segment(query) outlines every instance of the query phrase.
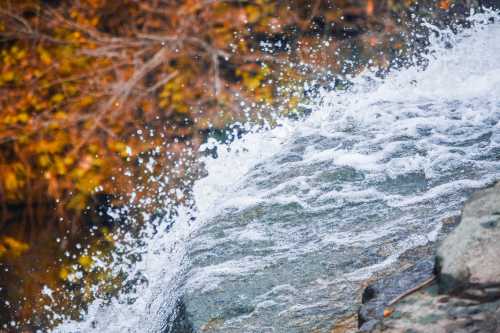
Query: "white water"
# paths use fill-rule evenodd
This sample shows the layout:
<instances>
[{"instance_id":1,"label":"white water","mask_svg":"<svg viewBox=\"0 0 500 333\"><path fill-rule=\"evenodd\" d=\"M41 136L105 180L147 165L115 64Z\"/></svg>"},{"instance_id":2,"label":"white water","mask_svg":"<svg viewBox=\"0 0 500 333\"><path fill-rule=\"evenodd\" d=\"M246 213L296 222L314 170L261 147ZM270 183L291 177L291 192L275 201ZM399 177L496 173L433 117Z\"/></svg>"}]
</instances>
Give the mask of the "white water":
<instances>
[{"instance_id":1,"label":"white water","mask_svg":"<svg viewBox=\"0 0 500 333\"><path fill-rule=\"evenodd\" d=\"M361 245L368 247L397 231L406 233L393 245L393 252L385 260L349 271L335 279L360 281L397 260L399 254L406 249L433 241L439 228L439 218L455 214L470 190L488 185L500 176L500 23L485 24L486 16L476 14L474 27L457 35L443 34L432 43L428 67L424 70L414 67L393 73L382 80L368 73L354 80L354 86L349 92L325 94L314 112L301 122L282 121L281 125L271 130L253 132L227 146L218 144L218 159L205 159L208 176L195 183L194 194L197 209L196 220L191 221L187 211L182 211L170 231L156 235L147 242L142 261L132 268L146 277L148 282L138 287L134 295L124 295L107 304L97 301L91 305L82 322L68 321L58 327L56 332L157 332L162 330L177 298L187 289L209 293L229 278L238 278L252 272L265 272L265 266L282 258L301 258L324 247ZM285 250L262 258L248 255L238 259L198 267L190 261L190 246L198 250L212 249L225 245L202 230L229 215L251 212L264 205L274 205L283 217L287 212L282 208L298 206L298 211L332 219L331 212L346 207L374 208L372 213L381 215L384 210L401 210L400 217L388 214L387 221L370 227L336 224L323 228L321 224L311 223L312 232L319 236L309 241L302 237L308 230L299 225L296 229L277 224L269 230L252 221L241 227L228 228L225 238L244 244L269 240L274 240L273 250ZM280 314L289 321L316 302L306 304L297 297L286 302ZM248 326L247 332L258 332L251 314L246 317L238 317L219 330L224 332ZM346 181L334 182L324 177L323 171L339 169L355 173ZM260 298L256 313L275 299ZM334 283L321 276L316 279L326 285ZM444 46L444 41L452 44L452 48ZM261 317L274 314L263 311Z\"/></svg>"}]
</instances>

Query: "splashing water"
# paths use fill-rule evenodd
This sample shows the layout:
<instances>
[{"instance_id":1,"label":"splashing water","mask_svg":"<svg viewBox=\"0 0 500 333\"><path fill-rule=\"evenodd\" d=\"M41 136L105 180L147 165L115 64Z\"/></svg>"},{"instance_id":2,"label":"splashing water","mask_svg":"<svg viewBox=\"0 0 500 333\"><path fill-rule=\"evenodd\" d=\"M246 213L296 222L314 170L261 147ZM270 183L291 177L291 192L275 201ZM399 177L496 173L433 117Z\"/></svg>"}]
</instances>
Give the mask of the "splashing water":
<instances>
[{"instance_id":1,"label":"splashing water","mask_svg":"<svg viewBox=\"0 0 500 333\"><path fill-rule=\"evenodd\" d=\"M329 332L336 319L354 311L361 283L378 271L395 264L403 251L435 241L441 218L456 214L472 190L490 184L500 176L500 24L489 22L491 18L499 19L497 13L473 15L472 27L455 34L442 31L432 38L426 70L414 67L394 72L383 79L369 73L357 77L349 92L325 93L315 111L305 120L296 122L284 120L275 128L264 131L255 130L228 145L211 142L205 146L217 146L218 159L205 158L208 176L195 183L196 220L191 219L192 212L182 208L175 223L168 232L158 233L146 242L143 259L132 267L142 273L148 282L138 286L133 297L120 297L108 303L94 301L82 322L64 322L55 332L176 332L304 332L308 331Z\"/></svg>"}]
</instances>

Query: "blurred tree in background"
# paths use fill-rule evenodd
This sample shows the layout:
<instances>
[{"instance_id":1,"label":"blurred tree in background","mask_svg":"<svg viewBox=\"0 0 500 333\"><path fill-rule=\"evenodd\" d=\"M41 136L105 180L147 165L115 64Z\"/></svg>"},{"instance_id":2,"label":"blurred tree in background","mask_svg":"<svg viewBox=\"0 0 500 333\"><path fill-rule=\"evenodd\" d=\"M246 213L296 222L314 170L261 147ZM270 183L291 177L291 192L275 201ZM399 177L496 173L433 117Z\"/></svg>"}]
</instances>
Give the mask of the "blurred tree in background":
<instances>
[{"instance_id":1,"label":"blurred tree in background","mask_svg":"<svg viewBox=\"0 0 500 333\"><path fill-rule=\"evenodd\" d=\"M441 15L450 20L461 16L480 1L427 0L423 1L365 0L291 0L283 1L261 0L248 1L228 0L129 0L117 1L95 0L0 0L0 259L17 266L10 278L31 275L17 295L38 295L45 284L57 288L57 281L67 282L68 270L60 263L49 269L51 262L40 262L40 273L34 274L32 266L18 266L13 258L34 256L28 243L39 241L38 247L66 249L71 242L48 243L54 229L70 230L78 238L82 230L83 212L92 212L101 205L118 205L133 201L147 211L158 210L158 202L149 198L172 197L174 203L182 201L198 171L191 162L196 160L196 150L209 133L239 120L258 120L275 112L290 114L298 112L299 103L312 96L318 86L335 89L342 85L334 78L372 66L383 69L398 65L392 61L405 54L412 45L408 29L414 15ZM1 225L24 223L30 235L25 243L5 232ZM40 303L21 306L14 318L27 318L44 305ZM79 266L88 269L89 254L71 257ZM101 237L107 245L111 241L105 230ZM40 236L40 229L46 229L50 236ZM96 242L94 248L109 246Z\"/></svg>"},{"instance_id":2,"label":"blurred tree in background","mask_svg":"<svg viewBox=\"0 0 500 333\"><path fill-rule=\"evenodd\" d=\"M300 85L306 78L342 70L340 59L349 57L353 51L352 43L342 51L342 41L369 31L363 38L365 43L356 48L367 48L379 66L388 66L387 43L383 36L397 39L392 45L396 51L404 47L396 22L390 20L390 12L400 12L397 17L407 19L401 12L414 1L367 0L351 1L267 1L225 1L191 0L184 1L138 0L113 1L97 0L63 1L3 0L0 10L0 175L0 198L3 220L7 220L11 209L26 207L24 218L31 221L48 219L46 209L58 208L57 215L77 219L98 192L111 195L116 202L138 189L149 173L159 173L181 154L198 146L202 137L211 127L220 128L233 121L243 119L256 110L279 108L290 111L296 107L304 92ZM144 164L130 163L145 153L165 154L168 150L173 159L158 159L153 171L144 169ZM449 8L451 1L439 1L436 6ZM177 165L180 177L187 170ZM133 166L134 178L125 171ZM147 187L151 193L155 184Z\"/></svg>"}]
</instances>

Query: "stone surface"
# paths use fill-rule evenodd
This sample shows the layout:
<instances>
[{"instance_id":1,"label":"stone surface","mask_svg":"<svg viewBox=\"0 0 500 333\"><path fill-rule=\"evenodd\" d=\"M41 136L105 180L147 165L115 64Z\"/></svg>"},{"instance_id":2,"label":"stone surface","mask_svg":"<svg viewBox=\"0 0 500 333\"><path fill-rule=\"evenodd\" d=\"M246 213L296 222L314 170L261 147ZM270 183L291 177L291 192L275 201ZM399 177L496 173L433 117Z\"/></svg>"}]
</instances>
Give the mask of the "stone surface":
<instances>
[{"instance_id":1,"label":"stone surface","mask_svg":"<svg viewBox=\"0 0 500 333\"><path fill-rule=\"evenodd\" d=\"M362 305L358 313L358 321L360 325L360 330L363 332L369 331L384 315L384 310L390 302L399 296L420 283L433 276L434 261L431 257L420 261L415 265L407 269L402 272L376 282L365 289L362 298Z\"/></svg>"},{"instance_id":2,"label":"stone surface","mask_svg":"<svg viewBox=\"0 0 500 333\"><path fill-rule=\"evenodd\" d=\"M438 294L438 286L437 284L408 296L396 305L390 317L387 318L373 326L370 332L383 332L442 333L470 333L474 332L487 333L496 333L500 331L500 299L495 301L487 302L480 302L442 294Z\"/></svg>"},{"instance_id":3,"label":"stone surface","mask_svg":"<svg viewBox=\"0 0 500 333\"><path fill-rule=\"evenodd\" d=\"M454 292L470 288L481 289L486 293L490 292L483 287L500 287L500 183L490 188L475 193L463 208L462 220L460 224L440 246L437 253L437 269L440 273L439 280L439 287L442 292ZM491 292L498 293L497 288L492 288Z\"/></svg>"},{"instance_id":4,"label":"stone surface","mask_svg":"<svg viewBox=\"0 0 500 333\"><path fill-rule=\"evenodd\" d=\"M330 333L347 333L356 331L358 324L358 320L357 315L351 315L349 316L341 319L337 321L334 328L332 329ZM314 331L310 333L315 333Z\"/></svg>"},{"instance_id":5,"label":"stone surface","mask_svg":"<svg viewBox=\"0 0 500 333\"><path fill-rule=\"evenodd\" d=\"M399 257L399 262L402 267L409 266L409 267L396 274L381 278L364 289L362 297L362 304L358 312L358 320L360 331L364 332L368 332L373 329L384 316L384 311L390 302L414 287L434 276L434 269L435 243L430 243L425 246L421 246L407 251ZM438 242L441 241L454 230L460 222L460 216L453 216L441 220L441 228L438 237Z\"/></svg>"},{"instance_id":6,"label":"stone surface","mask_svg":"<svg viewBox=\"0 0 500 333\"><path fill-rule=\"evenodd\" d=\"M450 333L455 332L470 333L474 332L491 333L500 332L500 184L477 192L466 202L463 209L460 224L439 246L436 261L437 282L426 288L410 294L388 309L387 302L382 310L378 309L377 318L383 317L384 308L387 316L380 320L372 320L364 323L360 330L371 332L423 332ZM385 280L380 286L392 289Z\"/></svg>"}]
</instances>

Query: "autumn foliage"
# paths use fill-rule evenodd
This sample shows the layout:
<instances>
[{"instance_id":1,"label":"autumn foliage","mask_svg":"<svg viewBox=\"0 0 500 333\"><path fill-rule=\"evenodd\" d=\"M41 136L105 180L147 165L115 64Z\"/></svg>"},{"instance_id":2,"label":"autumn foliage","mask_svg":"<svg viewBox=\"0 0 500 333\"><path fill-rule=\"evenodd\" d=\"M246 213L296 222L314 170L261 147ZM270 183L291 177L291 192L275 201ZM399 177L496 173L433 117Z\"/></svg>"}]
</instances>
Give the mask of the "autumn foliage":
<instances>
[{"instance_id":1,"label":"autumn foliage","mask_svg":"<svg viewBox=\"0 0 500 333\"><path fill-rule=\"evenodd\" d=\"M110 195L118 204L152 173L175 168L180 179L189 169L175 162L182 155L191 155L211 128L222 128L232 121L252 117L253 113L272 109L293 113L307 92L301 84L312 77L345 71L340 59L356 56L361 62L370 58L380 67L388 66L390 57L405 47L399 25L387 15L381 18L380 13L399 13L399 23L409 15L401 15L414 1L325 1L271 1L267 0L241 1L84 0L80 1L3 0L0 10L0 175L0 196L4 221L12 207L29 207L24 214L29 221L46 216L38 207L56 207L59 215L78 217L98 193ZM152 154L169 158L157 158L153 171L137 161ZM436 7L449 8L451 1L434 3ZM142 188L151 191L155 186L151 184ZM386 46L391 37L391 48Z\"/></svg>"},{"instance_id":2,"label":"autumn foliage","mask_svg":"<svg viewBox=\"0 0 500 333\"><path fill-rule=\"evenodd\" d=\"M81 212L98 186L100 191L119 195L130 191L138 185L128 179L118 179L131 164L130 160L152 149L169 145L168 151L178 155L182 149L199 144L199 131L213 125L221 127L226 120L221 112L234 116L239 109L238 105L248 98L248 92L257 103L271 102L273 88L260 84L269 77L269 70L257 62L249 50L251 43L246 28L253 25L256 30L266 29L272 14L284 9L268 1L254 5L239 5L223 2L205 3L201 1L170 2L150 1L88 1L76 2L8 1L1 11L0 31L2 35L0 86L1 91L0 168L2 176L0 190L1 201L6 204L44 205L52 201L60 203L63 209ZM230 59L236 51L249 58Z\"/></svg>"}]
</instances>

